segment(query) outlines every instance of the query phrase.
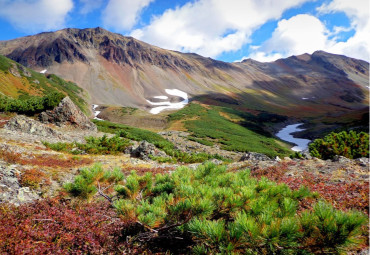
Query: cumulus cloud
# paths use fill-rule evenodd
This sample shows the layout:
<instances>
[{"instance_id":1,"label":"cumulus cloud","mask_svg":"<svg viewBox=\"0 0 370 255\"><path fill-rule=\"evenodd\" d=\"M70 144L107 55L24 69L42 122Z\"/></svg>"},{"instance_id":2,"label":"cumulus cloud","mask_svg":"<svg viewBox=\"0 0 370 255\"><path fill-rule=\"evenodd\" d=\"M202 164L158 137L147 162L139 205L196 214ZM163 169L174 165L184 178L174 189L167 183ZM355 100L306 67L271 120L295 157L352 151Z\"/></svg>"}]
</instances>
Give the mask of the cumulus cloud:
<instances>
[{"instance_id":1,"label":"cumulus cloud","mask_svg":"<svg viewBox=\"0 0 370 255\"><path fill-rule=\"evenodd\" d=\"M328 32L322 22L316 17L306 14L299 14L287 20L285 19L279 21L277 27L270 38L265 43L249 56L252 58L261 61L271 61L279 58L296 54L311 53L319 49L325 49L329 43L328 38Z\"/></svg>"},{"instance_id":2,"label":"cumulus cloud","mask_svg":"<svg viewBox=\"0 0 370 255\"><path fill-rule=\"evenodd\" d=\"M246 0L242 1L238 0L201 0L194 2L190 2L180 7L166 10L162 15L153 17L149 25L133 31L132 36L145 41L168 49L191 52L195 52L205 56L216 57L222 53L239 50L243 45L249 42L249 38L253 31L266 22L273 19L278 19L285 10L299 5L310 0Z\"/></svg>"},{"instance_id":3,"label":"cumulus cloud","mask_svg":"<svg viewBox=\"0 0 370 255\"><path fill-rule=\"evenodd\" d=\"M64 27L67 14L73 9L73 0L0 0L0 17L6 20L19 30L31 33L47 30L58 29Z\"/></svg>"},{"instance_id":4,"label":"cumulus cloud","mask_svg":"<svg viewBox=\"0 0 370 255\"><path fill-rule=\"evenodd\" d=\"M358 58L369 61L370 57L370 47L369 43L370 33L370 27L369 12L370 14L369 1L367 0L334 0L328 4L324 4L317 9L321 13L327 13L344 12L348 16L351 21L351 27L355 30L355 34L346 41L336 43L327 48L328 51L335 53L342 54L353 57Z\"/></svg>"},{"instance_id":5,"label":"cumulus cloud","mask_svg":"<svg viewBox=\"0 0 370 255\"><path fill-rule=\"evenodd\" d=\"M142 10L150 4L153 0L109 0L107 5L103 12L103 22L105 26L119 30L128 30L132 28L137 22L139 17Z\"/></svg>"},{"instance_id":6,"label":"cumulus cloud","mask_svg":"<svg viewBox=\"0 0 370 255\"><path fill-rule=\"evenodd\" d=\"M297 15L287 20L283 20L279 21L277 27L270 38L261 45L255 47L253 52L248 57L261 61L272 61L282 57L287 57L291 55L295 55L305 53L311 53L317 50L324 50L331 53L344 55L369 61L369 45L368 40L370 37L369 12L369 3L365 0L355 0L351 1L343 0L333 0L331 3L321 5L318 9L319 14L328 14L338 12L343 12L347 15L351 22L351 27L334 27L332 31L328 30L320 19L311 15L304 14ZM336 36L339 32L354 30L356 33L345 41L338 41Z\"/></svg>"}]
</instances>

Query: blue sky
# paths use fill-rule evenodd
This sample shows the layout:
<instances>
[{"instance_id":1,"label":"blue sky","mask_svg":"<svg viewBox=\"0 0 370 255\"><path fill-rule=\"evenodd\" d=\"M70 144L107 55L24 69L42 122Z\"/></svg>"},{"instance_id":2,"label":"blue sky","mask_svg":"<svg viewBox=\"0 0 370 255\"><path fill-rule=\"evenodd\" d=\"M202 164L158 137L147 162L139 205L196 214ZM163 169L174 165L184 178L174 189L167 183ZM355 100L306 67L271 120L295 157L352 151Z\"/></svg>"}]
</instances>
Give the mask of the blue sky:
<instances>
[{"instance_id":1,"label":"blue sky","mask_svg":"<svg viewBox=\"0 0 370 255\"><path fill-rule=\"evenodd\" d=\"M279 58L322 50L369 61L369 48L370 29L368 0L192 0L83 0L0 0L0 40L7 40L46 31L54 31L68 27L85 28L99 26L111 31L130 36L163 48L185 52L194 52L204 56L230 62L251 58L261 61L271 61Z\"/></svg>"}]
</instances>

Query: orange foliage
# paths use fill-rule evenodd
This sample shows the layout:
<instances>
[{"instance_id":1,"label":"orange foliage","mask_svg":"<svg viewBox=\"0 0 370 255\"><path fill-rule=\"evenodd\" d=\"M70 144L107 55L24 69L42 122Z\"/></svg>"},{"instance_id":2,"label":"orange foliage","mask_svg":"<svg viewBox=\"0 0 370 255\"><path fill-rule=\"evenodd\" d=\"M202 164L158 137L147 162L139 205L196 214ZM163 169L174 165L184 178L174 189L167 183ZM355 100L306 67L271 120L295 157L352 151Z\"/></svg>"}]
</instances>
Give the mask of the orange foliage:
<instances>
[{"instance_id":1,"label":"orange foliage","mask_svg":"<svg viewBox=\"0 0 370 255\"><path fill-rule=\"evenodd\" d=\"M9 163L15 164L13 163L24 165L29 165L45 167L61 167L65 168L74 167L78 166L91 164L94 160L87 158L80 158L76 159L73 157L69 157L61 159L56 155L33 155L32 158L27 158L18 153L2 150L0 148L0 158Z\"/></svg>"}]
</instances>

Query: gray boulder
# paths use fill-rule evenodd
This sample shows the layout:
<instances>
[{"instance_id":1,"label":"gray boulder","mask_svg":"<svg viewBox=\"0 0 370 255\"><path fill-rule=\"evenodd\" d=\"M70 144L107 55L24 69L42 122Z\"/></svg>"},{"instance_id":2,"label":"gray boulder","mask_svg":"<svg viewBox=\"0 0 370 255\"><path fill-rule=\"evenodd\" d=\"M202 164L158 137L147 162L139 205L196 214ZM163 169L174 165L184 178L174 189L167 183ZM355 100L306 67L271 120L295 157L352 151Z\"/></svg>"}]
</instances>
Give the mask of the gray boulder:
<instances>
[{"instance_id":1,"label":"gray boulder","mask_svg":"<svg viewBox=\"0 0 370 255\"><path fill-rule=\"evenodd\" d=\"M137 148L132 150L131 155L131 156L140 158L140 159L144 160L148 160L151 158L148 156L152 155L150 156L166 157L167 155L162 151L156 148L155 145L152 144L147 142L148 141L142 141Z\"/></svg>"},{"instance_id":2,"label":"gray boulder","mask_svg":"<svg viewBox=\"0 0 370 255\"><path fill-rule=\"evenodd\" d=\"M17 176L20 175L20 171L16 167L16 165L7 166L5 162L0 161L0 203L8 202L13 204L18 205L32 201L40 198L39 195L28 187L23 187L19 184Z\"/></svg>"},{"instance_id":3,"label":"gray boulder","mask_svg":"<svg viewBox=\"0 0 370 255\"><path fill-rule=\"evenodd\" d=\"M90 121L88 117L75 105L69 97L65 97L60 103L59 105L52 110L50 110L43 112L39 115L39 120L44 123L52 123L58 126L70 125L76 128L92 131L97 131L96 125Z\"/></svg>"},{"instance_id":4,"label":"gray boulder","mask_svg":"<svg viewBox=\"0 0 370 255\"><path fill-rule=\"evenodd\" d=\"M8 121L4 128L8 130L17 131L24 133L41 136L45 137L49 137L51 136L56 137L60 137L63 135L62 134L48 126L25 116L21 115L17 115Z\"/></svg>"},{"instance_id":5,"label":"gray boulder","mask_svg":"<svg viewBox=\"0 0 370 255\"><path fill-rule=\"evenodd\" d=\"M252 152L248 152L242 156L240 160L241 161L269 161L272 159L270 158L264 154L260 153Z\"/></svg>"}]
</instances>

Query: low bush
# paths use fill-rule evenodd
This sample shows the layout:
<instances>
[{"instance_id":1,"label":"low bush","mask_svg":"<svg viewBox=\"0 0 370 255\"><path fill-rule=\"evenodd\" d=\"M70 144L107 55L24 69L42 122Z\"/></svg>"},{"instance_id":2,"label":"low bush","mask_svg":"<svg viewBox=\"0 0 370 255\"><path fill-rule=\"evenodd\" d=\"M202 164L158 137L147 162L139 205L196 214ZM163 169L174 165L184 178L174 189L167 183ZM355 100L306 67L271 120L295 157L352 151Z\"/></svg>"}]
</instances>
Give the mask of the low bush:
<instances>
[{"instance_id":1,"label":"low bush","mask_svg":"<svg viewBox=\"0 0 370 255\"><path fill-rule=\"evenodd\" d=\"M31 169L27 170L23 173L22 174L19 181L22 186L31 187L29 188L36 189L40 187L40 185L50 184L50 180L49 179L44 172L41 171L37 169Z\"/></svg>"},{"instance_id":2,"label":"low bush","mask_svg":"<svg viewBox=\"0 0 370 255\"><path fill-rule=\"evenodd\" d=\"M139 177L134 171L122 180L114 181L114 192L104 194L100 188L100 194L110 201L125 222L131 222L135 225L140 226L135 233L132 242L139 242L150 248L150 244L163 242L162 251L170 250L168 244L178 240L189 240L184 245L183 249L189 246L194 254L273 254L282 253L291 254L332 253L345 251L366 241L366 235L361 228L367 224L367 217L356 211L343 212L335 209L326 202L320 201L310 209L298 211L300 203L307 198L316 197L305 186L294 191L284 184L277 184L263 177L259 180L252 178L248 170L233 173L227 172L225 167L215 165L207 162L194 171L182 166L171 174L158 174L154 176L150 173ZM72 185L85 185L91 197L98 189L90 189L95 181L105 175L101 172L97 173L96 168L77 177ZM74 196L78 194L71 192Z\"/></svg>"},{"instance_id":3,"label":"low bush","mask_svg":"<svg viewBox=\"0 0 370 255\"><path fill-rule=\"evenodd\" d=\"M115 154L124 152L127 147L131 145L130 140L122 138L118 135L112 136L114 137L109 138L105 135L99 138L95 137L85 137L86 143L83 144L75 142L73 143L61 143L63 142L53 143L43 142L44 145L52 150L68 152L74 154L88 153L89 154Z\"/></svg>"},{"instance_id":4,"label":"low bush","mask_svg":"<svg viewBox=\"0 0 370 255\"><path fill-rule=\"evenodd\" d=\"M60 103L65 96L64 94L58 92L54 92L42 97L29 97L23 100L18 99L14 99L4 96L0 96L0 111L9 112L14 112L24 114L32 115L36 113L39 113L43 111L52 109Z\"/></svg>"},{"instance_id":5,"label":"low bush","mask_svg":"<svg viewBox=\"0 0 370 255\"><path fill-rule=\"evenodd\" d=\"M332 159L336 155L338 155L353 159L353 158L368 157L369 155L369 134L362 132L356 132L352 130L348 132L344 131L337 133L333 132L326 136L322 139L315 139L314 142L309 145L309 150L311 155L318 158L323 159Z\"/></svg>"},{"instance_id":6,"label":"low bush","mask_svg":"<svg viewBox=\"0 0 370 255\"><path fill-rule=\"evenodd\" d=\"M122 238L122 230L126 229L127 224L118 218L114 210L109 208L107 203L98 202L90 203L82 203L76 204L69 201L54 199L46 199L31 203L24 204L18 207L5 204L0 204L0 254L123 254L131 252L135 253L135 248L127 246ZM137 255L142 252L136 251Z\"/></svg>"}]
</instances>

